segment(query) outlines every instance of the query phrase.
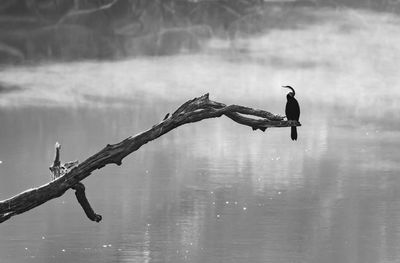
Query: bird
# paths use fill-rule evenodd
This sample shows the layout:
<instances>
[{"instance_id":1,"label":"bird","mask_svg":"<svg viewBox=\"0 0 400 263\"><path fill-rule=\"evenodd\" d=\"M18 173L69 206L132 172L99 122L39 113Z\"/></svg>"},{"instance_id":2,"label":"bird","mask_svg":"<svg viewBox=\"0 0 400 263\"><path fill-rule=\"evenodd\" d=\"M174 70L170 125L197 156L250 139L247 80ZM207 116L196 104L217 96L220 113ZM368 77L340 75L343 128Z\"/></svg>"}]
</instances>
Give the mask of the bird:
<instances>
[{"instance_id":1,"label":"bird","mask_svg":"<svg viewBox=\"0 0 400 263\"><path fill-rule=\"evenodd\" d=\"M300 113L300 109L298 101L295 98L295 90L290 86L282 86L283 88L287 88L291 90L292 91L287 94L287 101L285 109L285 113L288 121L299 121ZM297 140L298 136L297 134L297 130L296 126L292 126L291 129L291 139L293 140Z\"/></svg>"}]
</instances>

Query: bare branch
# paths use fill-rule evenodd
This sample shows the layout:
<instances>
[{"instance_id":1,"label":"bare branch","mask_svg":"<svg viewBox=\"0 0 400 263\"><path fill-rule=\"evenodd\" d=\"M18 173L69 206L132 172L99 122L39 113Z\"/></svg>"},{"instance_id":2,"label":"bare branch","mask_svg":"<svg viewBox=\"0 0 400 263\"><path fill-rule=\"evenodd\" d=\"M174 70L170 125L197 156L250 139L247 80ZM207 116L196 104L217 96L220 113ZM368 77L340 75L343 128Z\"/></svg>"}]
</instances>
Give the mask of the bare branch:
<instances>
[{"instance_id":1,"label":"bare branch","mask_svg":"<svg viewBox=\"0 0 400 263\"><path fill-rule=\"evenodd\" d=\"M152 128L134 136L129 137L119 143L107 146L72 169L65 174L48 183L37 188L30 189L6 200L0 201L0 223L5 221L17 214L21 214L46 202L52 199L62 196L69 188L73 188L78 183L90 175L94 170L99 169L111 163L121 165L123 158L135 151L145 144L182 125L200 121L205 119L221 117L223 114L237 123L251 127L255 130L257 129L264 130L270 127L280 127L301 126L300 122L285 121L284 117L267 112L263 110L259 110L237 105L232 105L226 106L225 104L209 100L209 93L202 96L188 101L181 106L171 115L152 127ZM258 117L253 119L251 116Z\"/></svg>"}]
</instances>

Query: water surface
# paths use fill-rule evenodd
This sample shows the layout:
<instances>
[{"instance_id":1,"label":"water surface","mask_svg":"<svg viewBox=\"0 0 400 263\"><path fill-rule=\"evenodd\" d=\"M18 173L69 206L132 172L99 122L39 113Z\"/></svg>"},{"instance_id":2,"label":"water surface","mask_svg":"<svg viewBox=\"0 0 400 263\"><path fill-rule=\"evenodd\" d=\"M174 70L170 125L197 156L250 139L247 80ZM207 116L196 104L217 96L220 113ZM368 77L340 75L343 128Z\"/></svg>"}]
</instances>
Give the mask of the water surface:
<instances>
[{"instance_id":1,"label":"water surface","mask_svg":"<svg viewBox=\"0 0 400 263\"><path fill-rule=\"evenodd\" d=\"M84 181L88 197L96 212L103 215L103 221L98 224L88 221L70 190L63 196L0 225L0 262L294 262L334 263L339 262L396 262L399 257L400 236L399 147L398 100L400 79L397 74L400 51L398 44L400 20L394 16L363 11L349 10L340 12L321 10L324 20L300 29L274 30L265 35L235 42L240 52L232 52L229 43L217 39L209 44L216 49L227 51L159 58L147 58L109 62L78 62L2 68L0 78L4 88L0 90L0 199L4 199L32 187L47 183L50 177L48 167L52 161L55 141L62 143L62 160L83 160L110 143L115 143L149 128L188 99L210 92L211 99L265 109L283 115L286 91L279 87L289 83L296 88L302 111L298 142L291 142L288 129L270 129L265 133L241 126L224 117L183 126L146 145L125 159L121 167L111 165L95 172Z\"/></svg>"}]
</instances>

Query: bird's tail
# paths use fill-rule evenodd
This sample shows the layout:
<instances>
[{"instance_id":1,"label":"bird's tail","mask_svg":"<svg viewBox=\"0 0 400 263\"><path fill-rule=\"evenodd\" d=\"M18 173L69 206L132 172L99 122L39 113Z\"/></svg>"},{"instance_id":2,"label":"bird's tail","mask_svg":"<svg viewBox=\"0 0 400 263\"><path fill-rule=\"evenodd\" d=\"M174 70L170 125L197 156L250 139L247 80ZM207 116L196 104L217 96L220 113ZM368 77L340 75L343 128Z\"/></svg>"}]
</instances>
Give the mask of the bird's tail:
<instances>
[{"instance_id":1,"label":"bird's tail","mask_svg":"<svg viewBox=\"0 0 400 263\"><path fill-rule=\"evenodd\" d=\"M291 129L291 139L293 140L297 140L297 130L296 126L292 126Z\"/></svg>"}]
</instances>

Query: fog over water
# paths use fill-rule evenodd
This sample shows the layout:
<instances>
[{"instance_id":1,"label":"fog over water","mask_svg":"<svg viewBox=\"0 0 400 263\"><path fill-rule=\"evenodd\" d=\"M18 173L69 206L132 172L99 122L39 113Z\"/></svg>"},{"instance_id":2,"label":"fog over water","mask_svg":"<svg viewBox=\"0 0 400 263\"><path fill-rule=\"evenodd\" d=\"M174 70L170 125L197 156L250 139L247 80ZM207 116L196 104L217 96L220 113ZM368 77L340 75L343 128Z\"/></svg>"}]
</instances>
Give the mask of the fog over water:
<instances>
[{"instance_id":1,"label":"fog over water","mask_svg":"<svg viewBox=\"0 0 400 263\"><path fill-rule=\"evenodd\" d=\"M298 142L291 142L289 129L269 129L264 133L239 125L224 117L183 126L146 145L125 159L121 167L111 165L96 171L84 181L89 199L95 211L103 216L103 221L98 224L88 221L71 191L29 212L19 215L0 225L0 262L271 262L359 263L376 262L397 262L399 257L400 235L399 122L400 77L397 73L400 59L400 18L393 14L353 9L303 9L313 19L282 27L274 27L262 36L239 37L234 41L212 39L203 53L171 56L134 58L118 61L89 61L22 66L1 66L0 75L0 199L5 199L22 191L48 182L50 175L47 168L53 160L54 142L62 143L62 160L84 160L109 143L115 143L149 128L189 99L209 92L211 100L263 109L283 115L287 92L281 85L293 85L302 110Z\"/></svg>"}]
</instances>

